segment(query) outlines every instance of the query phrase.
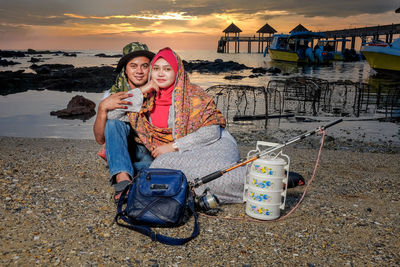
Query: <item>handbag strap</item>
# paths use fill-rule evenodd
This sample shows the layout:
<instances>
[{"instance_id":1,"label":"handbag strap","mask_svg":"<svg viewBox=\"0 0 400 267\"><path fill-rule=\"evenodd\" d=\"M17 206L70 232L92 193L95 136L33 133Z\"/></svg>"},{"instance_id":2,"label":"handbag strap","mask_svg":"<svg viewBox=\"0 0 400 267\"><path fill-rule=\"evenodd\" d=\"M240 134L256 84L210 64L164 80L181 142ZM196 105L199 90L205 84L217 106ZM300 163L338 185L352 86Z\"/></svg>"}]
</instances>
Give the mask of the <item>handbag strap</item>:
<instances>
[{"instance_id":1,"label":"handbag strap","mask_svg":"<svg viewBox=\"0 0 400 267\"><path fill-rule=\"evenodd\" d=\"M153 231L150 227L142 225L138 225L132 224L128 217L127 218L122 210L123 202L124 204L123 198L127 193L129 186L127 186L122 193L117 207L117 214L115 218L115 222L119 225L126 228L133 230L150 237L153 241L157 241L164 244L171 245L182 245L188 242L200 234L200 229L198 219L198 215L195 211L193 207L189 207L191 211L194 216L194 228L192 233L190 237L184 238L175 238L162 235ZM129 225L118 222L119 217Z\"/></svg>"}]
</instances>

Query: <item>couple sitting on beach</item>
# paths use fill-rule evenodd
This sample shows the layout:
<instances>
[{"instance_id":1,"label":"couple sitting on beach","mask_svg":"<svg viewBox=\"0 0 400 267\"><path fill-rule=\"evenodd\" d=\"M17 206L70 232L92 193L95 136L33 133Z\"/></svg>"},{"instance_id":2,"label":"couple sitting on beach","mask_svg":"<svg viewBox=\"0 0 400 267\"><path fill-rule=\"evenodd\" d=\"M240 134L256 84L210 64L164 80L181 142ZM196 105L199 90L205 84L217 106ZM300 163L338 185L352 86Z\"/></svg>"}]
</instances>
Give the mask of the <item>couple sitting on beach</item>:
<instances>
[{"instance_id":1,"label":"couple sitting on beach","mask_svg":"<svg viewBox=\"0 0 400 267\"><path fill-rule=\"evenodd\" d=\"M99 105L94 128L95 139L100 144L105 144L106 157L109 167L111 185L115 188L115 201L119 198L121 192L136 174L141 170L147 168L165 168L181 170L187 177L191 181L227 167L239 160L239 154L236 141L225 128L226 121L210 96L202 89L196 85L191 83L180 58L169 48L161 49L156 55L148 50L146 45L134 41L123 48L123 56L119 61L117 67L118 76L115 83ZM242 203L245 169L240 167L207 184L195 189L201 194L207 186L219 198L222 203Z\"/></svg>"}]
</instances>

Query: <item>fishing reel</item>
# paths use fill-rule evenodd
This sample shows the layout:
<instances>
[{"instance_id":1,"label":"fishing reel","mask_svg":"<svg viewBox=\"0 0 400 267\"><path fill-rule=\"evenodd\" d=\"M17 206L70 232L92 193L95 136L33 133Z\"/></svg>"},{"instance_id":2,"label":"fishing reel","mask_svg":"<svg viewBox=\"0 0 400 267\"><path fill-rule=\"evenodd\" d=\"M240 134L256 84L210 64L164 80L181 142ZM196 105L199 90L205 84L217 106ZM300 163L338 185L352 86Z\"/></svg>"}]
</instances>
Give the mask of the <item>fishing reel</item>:
<instances>
[{"instance_id":1,"label":"fishing reel","mask_svg":"<svg viewBox=\"0 0 400 267\"><path fill-rule=\"evenodd\" d=\"M210 192L210 188L206 188L202 195L198 196L195 196L194 201L195 205L195 209L198 211L203 212L209 215L216 215L216 213L220 210L218 207L220 202L218 198L213 194Z\"/></svg>"}]
</instances>

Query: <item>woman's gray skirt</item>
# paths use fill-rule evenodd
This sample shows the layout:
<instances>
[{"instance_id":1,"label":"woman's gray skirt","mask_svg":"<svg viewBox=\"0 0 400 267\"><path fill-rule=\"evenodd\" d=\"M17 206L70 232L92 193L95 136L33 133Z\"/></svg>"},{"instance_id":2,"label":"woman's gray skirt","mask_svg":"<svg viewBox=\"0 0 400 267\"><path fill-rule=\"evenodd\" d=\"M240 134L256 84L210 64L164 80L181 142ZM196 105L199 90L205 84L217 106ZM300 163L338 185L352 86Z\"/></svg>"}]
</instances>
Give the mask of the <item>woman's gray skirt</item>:
<instances>
[{"instance_id":1,"label":"woman's gray skirt","mask_svg":"<svg viewBox=\"0 0 400 267\"><path fill-rule=\"evenodd\" d=\"M181 170L186 176L189 182L197 178L201 178L218 170L224 170L236 163L240 158L239 152L236 143L229 138L222 136L219 140L209 145L196 147L192 150L183 152L172 152L161 155L154 160L149 168L165 168ZM201 195L208 186L211 193L216 195L222 203L243 203L242 199L246 172L244 167L240 167L225 174L219 178L201 186L195 190L196 194Z\"/></svg>"}]
</instances>

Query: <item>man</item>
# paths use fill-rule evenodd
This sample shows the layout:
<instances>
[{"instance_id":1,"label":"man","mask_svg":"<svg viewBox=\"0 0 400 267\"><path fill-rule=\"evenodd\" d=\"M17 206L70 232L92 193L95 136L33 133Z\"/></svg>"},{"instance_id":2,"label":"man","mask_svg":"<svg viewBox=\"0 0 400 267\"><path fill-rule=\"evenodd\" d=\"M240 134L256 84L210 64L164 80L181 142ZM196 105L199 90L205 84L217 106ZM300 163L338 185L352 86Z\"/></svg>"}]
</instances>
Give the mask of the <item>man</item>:
<instances>
[{"instance_id":1,"label":"man","mask_svg":"<svg viewBox=\"0 0 400 267\"><path fill-rule=\"evenodd\" d=\"M122 191L132 178L140 169L148 167L151 163L153 159L150 153L145 146L134 142L135 133L128 122L107 119L107 114L112 111L128 109L131 102L126 100L129 97L133 97L132 93L127 92L138 87L140 91L135 89L135 93L144 94L150 91L159 90L152 82L147 83L151 59L154 57L154 53L150 52L145 44L134 42L127 45L123 48L123 56L119 61L116 70L119 73L115 83L110 90L111 94L106 93L105 98L99 103L97 115L93 128L95 139L99 144L106 144L106 153L110 174L110 181L116 191L114 197L117 202Z\"/></svg>"}]
</instances>

